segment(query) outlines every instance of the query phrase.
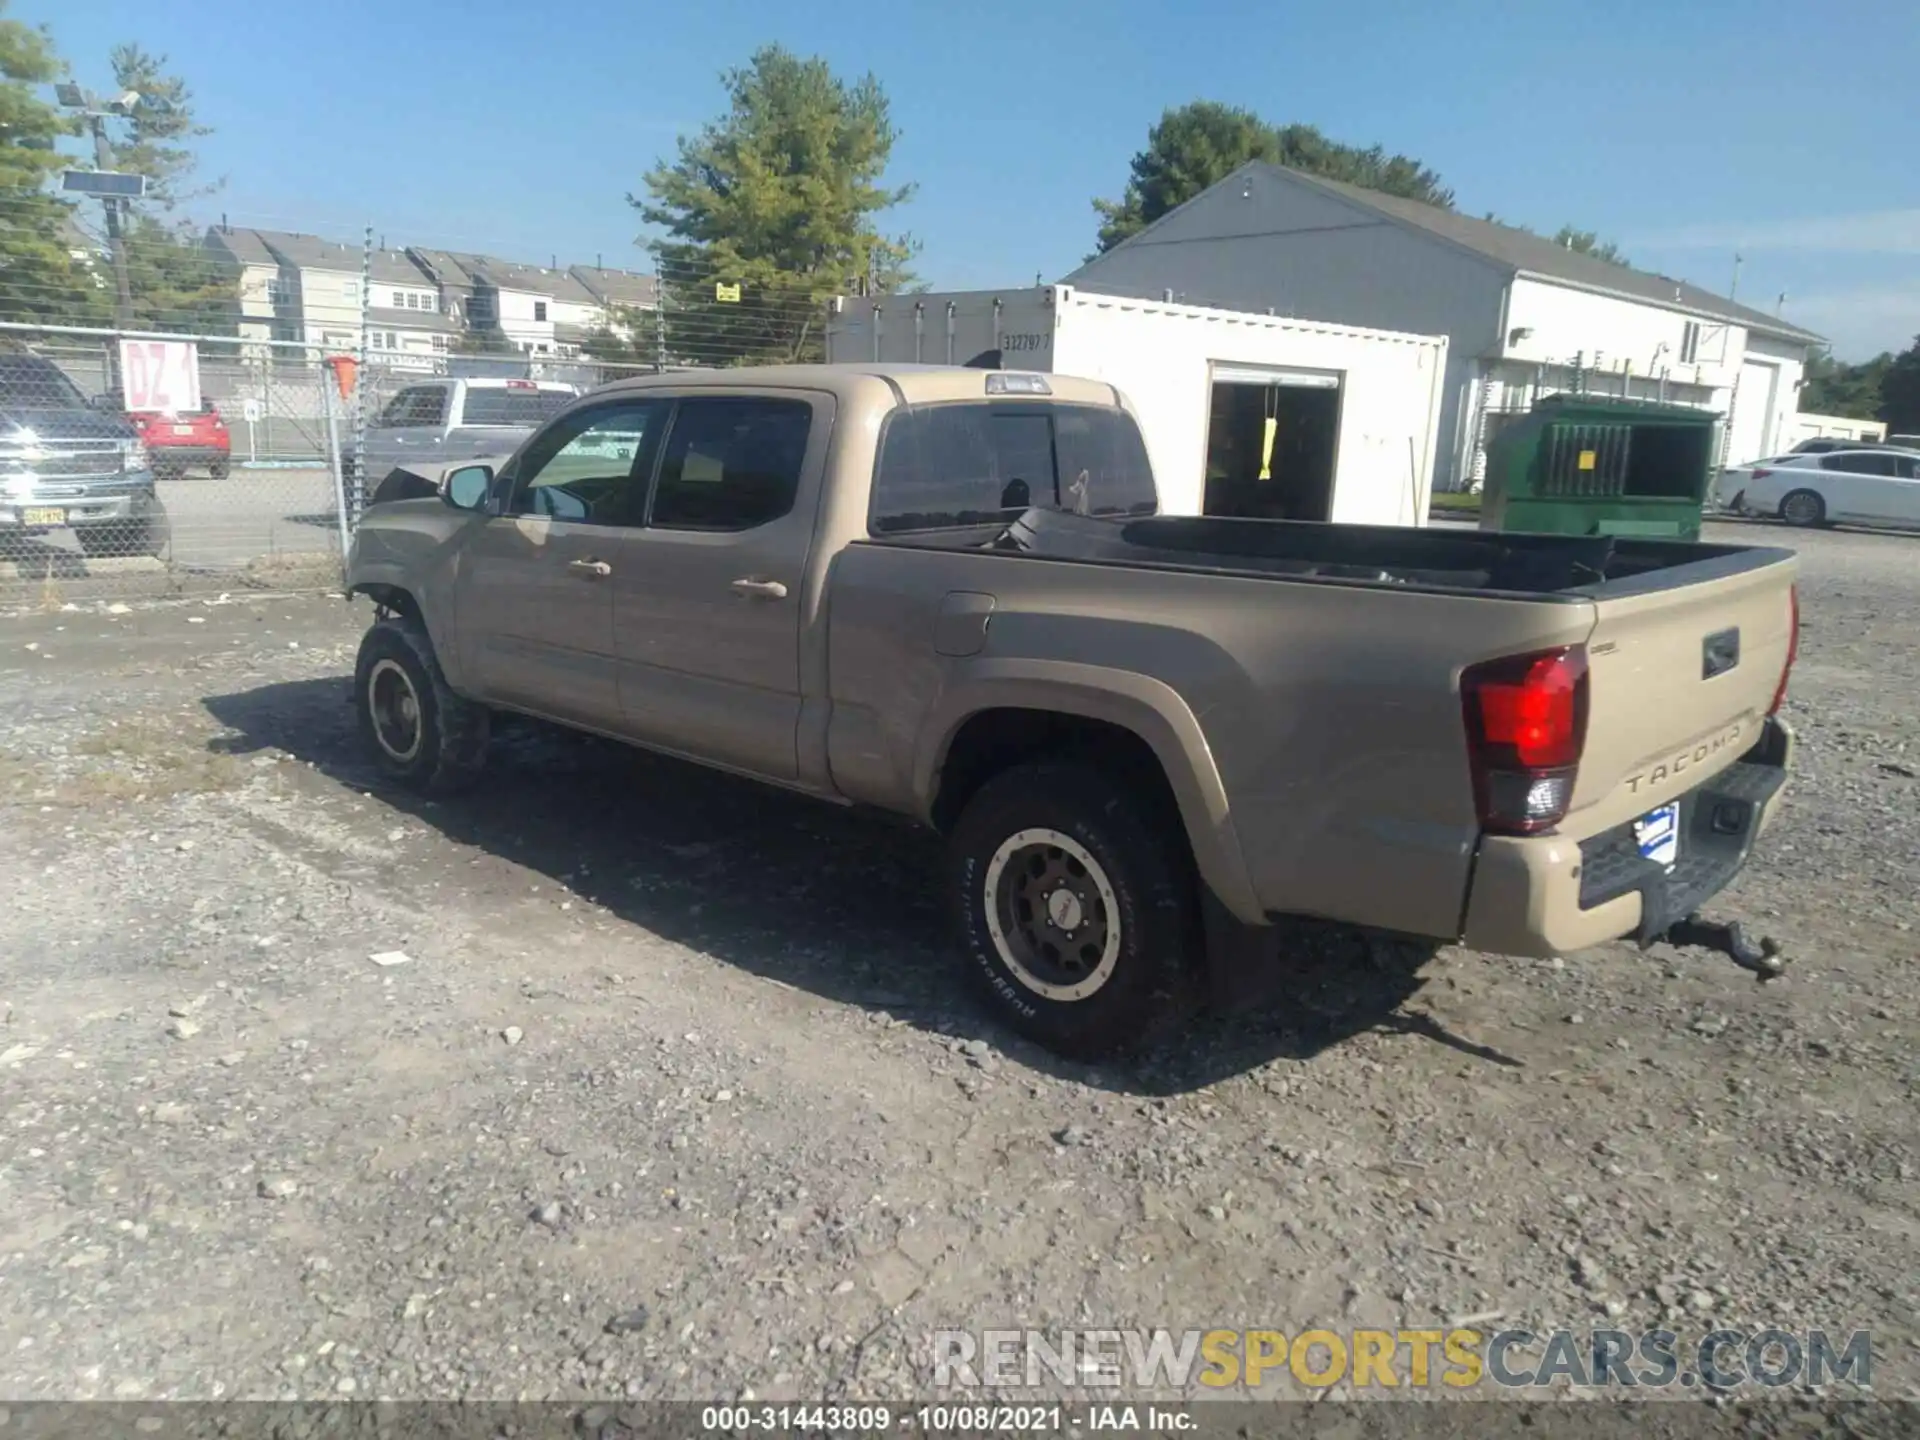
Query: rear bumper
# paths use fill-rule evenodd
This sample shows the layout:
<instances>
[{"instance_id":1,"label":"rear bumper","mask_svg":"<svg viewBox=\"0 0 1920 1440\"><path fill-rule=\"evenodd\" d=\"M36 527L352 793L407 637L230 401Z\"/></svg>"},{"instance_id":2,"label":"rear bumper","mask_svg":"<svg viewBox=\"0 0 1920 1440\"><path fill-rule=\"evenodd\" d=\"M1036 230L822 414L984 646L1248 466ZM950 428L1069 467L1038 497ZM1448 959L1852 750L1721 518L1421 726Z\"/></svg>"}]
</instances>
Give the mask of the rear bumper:
<instances>
[{"instance_id":1,"label":"rear bumper","mask_svg":"<svg viewBox=\"0 0 1920 1440\"><path fill-rule=\"evenodd\" d=\"M1555 836L1483 839L1472 879L1462 942L1474 949L1525 956L1553 956L1624 937L1649 945L1675 923L1695 913L1736 876L1783 795L1795 742L1790 726L1776 718L1768 721L1759 740L1740 760L1679 800L1680 856L1672 871L1640 856L1630 823L1580 841Z\"/></svg>"},{"instance_id":2,"label":"rear bumper","mask_svg":"<svg viewBox=\"0 0 1920 1440\"><path fill-rule=\"evenodd\" d=\"M229 461L231 452L229 448L210 445L181 445L161 444L148 446L150 459L155 468L175 468L210 465L217 461Z\"/></svg>"}]
</instances>

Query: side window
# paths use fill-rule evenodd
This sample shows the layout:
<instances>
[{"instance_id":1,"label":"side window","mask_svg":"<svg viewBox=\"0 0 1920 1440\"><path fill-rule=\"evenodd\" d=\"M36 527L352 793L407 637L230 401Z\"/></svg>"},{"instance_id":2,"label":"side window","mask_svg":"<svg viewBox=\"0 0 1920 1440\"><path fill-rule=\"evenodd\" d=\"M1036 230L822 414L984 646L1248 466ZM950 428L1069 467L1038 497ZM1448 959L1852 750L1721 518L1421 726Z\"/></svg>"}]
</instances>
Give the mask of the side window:
<instances>
[{"instance_id":1,"label":"side window","mask_svg":"<svg viewBox=\"0 0 1920 1440\"><path fill-rule=\"evenodd\" d=\"M382 428L392 428L410 424L409 416L418 391L414 389L406 389L401 391L390 400L380 414L375 425Z\"/></svg>"},{"instance_id":2,"label":"side window","mask_svg":"<svg viewBox=\"0 0 1920 1440\"><path fill-rule=\"evenodd\" d=\"M532 440L517 466L518 474L509 506L509 514L543 516L570 522L610 526L637 525L643 508L645 486L667 404L659 401L627 401L578 411Z\"/></svg>"},{"instance_id":3,"label":"side window","mask_svg":"<svg viewBox=\"0 0 1920 1440\"><path fill-rule=\"evenodd\" d=\"M742 532L789 514L797 497L811 421L811 407L806 401L749 397L713 397L681 400L676 411L659 470L649 521L654 528Z\"/></svg>"},{"instance_id":4,"label":"side window","mask_svg":"<svg viewBox=\"0 0 1920 1440\"><path fill-rule=\"evenodd\" d=\"M446 393L436 386L410 387L400 392L381 414L378 424L383 427L403 427L441 424L444 420L446 407Z\"/></svg>"},{"instance_id":5,"label":"side window","mask_svg":"<svg viewBox=\"0 0 1920 1440\"><path fill-rule=\"evenodd\" d=\"M1100 517L1136 517L1157 513L1157 494L1150 462L1136 422L1122 409L1064 405L1055 409L1054 420L1060 471L1061 506L1070 512Z\"/></svg>"},{"instance_id":6,"label":"side window","mask_svg":"<svg viewBox=\"0 0 1920 1440\"><path fill-rule=\"evenodd\" d=\"M417 399L411 423L416 425L435 426L444 424L447 417L448 399L447 392L441 387L421 387L416 391Z\"/></svg>"},{"instance_id":7,"label":"side window","mask_svg":"<svg viewBox=\"0 0 1920 1440\"><path fill-rule=\"evenodd\" d=\"M535 427L550 419L568 406L576 396L574 391L563 389L544 389L529 382L509 382L505 387L469 385L466 392L461 423L467 426L492 426Z\"/></svg>"},{"instance_id":8,"label":"side window","mask_svg":"<svg viewBox=\"0 0 1920 1440\"><path fill-rule=\"evenodd\" d=\"M1896 457L1896 473L1899 478L1912 479L1920 479L1920 460L1913 457Z\"/></svg>"},{"instance_id":9,"label":"side window","mask_svg":"<svg viewBox=\"0 0 1920 1440\"><path fill-rule=\"evenodd\" d=\"M1841 452L1822 459L1822 468L1849 473L1879 476L1893 476L1895 472L1895 456L1882 454L1865 454Z\"/></svg>"}]
</instances>

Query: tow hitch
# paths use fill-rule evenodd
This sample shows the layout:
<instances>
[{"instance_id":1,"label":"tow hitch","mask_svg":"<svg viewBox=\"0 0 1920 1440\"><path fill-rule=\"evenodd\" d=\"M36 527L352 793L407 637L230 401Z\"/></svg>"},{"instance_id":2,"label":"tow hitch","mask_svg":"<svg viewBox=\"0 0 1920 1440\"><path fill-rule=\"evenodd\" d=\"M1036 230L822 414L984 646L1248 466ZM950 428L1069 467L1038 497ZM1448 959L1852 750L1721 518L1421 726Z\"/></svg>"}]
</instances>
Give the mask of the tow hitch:
<instances>
[{"instance_id":1,"label":"tow hitch","mask_svg":"<svg viewBox=\"0 0 1920 1440\"><path fill-rule=\"evenodd\" d=\"M1761 983L1784 974L1786 962L1776 941L1770 937L1762 937L1757 946L1751 941L1740 922L1721 923L1702 920L1696 915L1677 922L1670 927L1661 938L1675 947L1695 947L1713 950L1724 955L1736 965L1755 974Z\"/></svg>"}]
</instances>

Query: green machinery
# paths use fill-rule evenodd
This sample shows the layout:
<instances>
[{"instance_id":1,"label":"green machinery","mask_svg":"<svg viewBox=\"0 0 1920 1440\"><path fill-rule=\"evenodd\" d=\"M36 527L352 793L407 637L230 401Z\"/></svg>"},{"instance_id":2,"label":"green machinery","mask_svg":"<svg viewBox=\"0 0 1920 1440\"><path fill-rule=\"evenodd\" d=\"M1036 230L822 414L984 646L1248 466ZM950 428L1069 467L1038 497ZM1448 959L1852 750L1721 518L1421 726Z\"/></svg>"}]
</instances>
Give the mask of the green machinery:
<instances>
[{"instance_id":1,"label":"green machinery","mask_svg":"<svg viewBox=\"0 0 1920 1440\"><path fill-rule=\"evenodd\" d=\"M1685 406L1609 399L1590 395L1555 395L1541 399L1530 413L1510 423L1488 443L1480 525L1485 530L1699 539L1704 502L1712 482L1717 413Z\"/></svg>"}]
</instances>

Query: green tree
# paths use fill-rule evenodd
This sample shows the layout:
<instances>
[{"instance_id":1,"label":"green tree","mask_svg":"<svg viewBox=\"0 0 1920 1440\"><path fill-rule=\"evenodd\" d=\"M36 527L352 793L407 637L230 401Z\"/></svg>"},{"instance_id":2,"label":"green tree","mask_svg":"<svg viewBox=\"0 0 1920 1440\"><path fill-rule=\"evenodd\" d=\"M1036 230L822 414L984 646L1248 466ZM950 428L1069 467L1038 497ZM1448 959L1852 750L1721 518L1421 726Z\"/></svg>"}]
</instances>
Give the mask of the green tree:
<instances>
[{"instance_id":1,"label":"green tree","mask_svg":"<svg viewBox=\"0 0 1920 1440\"><path fill-rule=\"evenodd\" d=\"M1149 131L1146 145L1132 157L1128 184L1120 201L1095 199L1092 205L1101 218L1097 251L1104 252L1251 161L1281 161L1279 134L1249 109L1200 100L1166 112Z\"/></svg>"},{"instance_id":2,"label":"green tree","mask_svg":"<svg viewBox=\"0 0 1920 1440\"><path fill-rule=\"evenodd\" d=\"M821 358L824 301L865 281L878 292L898 291L911 281L908 265L918 247L910 238L883 236L876 219L912 193L912 186L888 186L883 181L896 135L884 90L871 74L848 84L834 75L826 62L771 45L756 51L747 65L724 73L728 112L679 144L677 158L657 165L644 177L645 198L628 195L647 223L665 231L654 247L667 318L669 358L712 364Z\"/></svg>"},{"instance_id":3,"label":"green tree","mask_svg":"<svg viewBox=\"0 0 1920 1440\"><path fill-rule=\"evenodd\" d=\"M1887 422L1890 434L1920 434L1920 337L1916 337L1914 344L1895 356L1882 358L1888 360L1880 381L1881 405L1878 418Z\"/></svg>"},{"instance_id":4,"label":"green tree","mask_svg":"<svg viewBox=\"0 0 1920 1440\"><path fill-rule=\"evenodd\" d=\"M182 200L201 197L222 187L224 178L198 188L189 188L198 157L186 142L213 133L194 119L192 92L180 76L167 72L168 56L151 54L135 42L113 46L109 59L116 93L136 92L150 103L135 107L125 116L117 117L111 141L116 168L147 176L146 205L171 211Z\"/></svg>"},{"instance_id":5,"label":"green tree","mask_svg":"<svg viewBox=\"0 0 1920 1440\"><path fill-rule=\"evenodd\" d=\"M611 306L607 323L592 330L582 342L582 354L586 357L603 361L627 363L654 363L657 357L658 342L655 312L650 309L627 306Z\"/></svg>"},{"instance_id":6,"label":"green tree","mask_svg":"<svg viewBox=\"0 0 1920 1440\"><path fill-rule=\"evenodd\" d=\"M123 237L133 302L133 328L201 335L236 335L239 310L235 277L204 244L190 221L172 226L148 214L132 214Z\"/></svg>"},{"instance_id":7,"label":"green tree","mask_svg":"<svg viewBox=\"0 0 1920 1440\"><path fill-rule=\"evenodd\" d=\"M522 353L506 335L503 330L496 328L469 328L455 335L449 347L452 353L466 355L518 355Z\"/></svg>"},{"instance_id":8,"label":"green tree","mask_svg":"<svg viewBox=\"0 0 1920 1440\"><path fill-rule=\"evenodd\" d=\"M71 207L49 192L50 178L68 164L54 146L77 127L40 92L65 72L46 31L5 16L6 0L0 0L0 320L97 318L102 300L101 286L86 261L73 254L89 248L88 238L74 225Z\"/></svg>"},{"instance_id":9,"label":"green tree","mask_svg":"<svg viewBox=\"0 0 1920 1440\"><path fill-rule=\"evenodd\" d=\"M1854 419L1883 419L1884 389L1887 375L1895 363L1895 356L1889 351L1860 364L1836 360L1830 353L1820 352L1810 356L1796 407L1803 413L1830 415Z\"/></svg>"},{"instance_id":10,"label":"green tree","mask_svg":"<svg viewBox=\"0 0 1920 1440\"><path fill-rule=\"evenodd\" d=\"M1627 266L1631 263L1614 242L1602 239L1593 231L1581 230L1569 225L1563 225L1552 238L1553 242L1577 253L1586 254L1617 265Z\"/></svg>"},{"instance_id":11,"label":"green tree","mask_svg":"<svg viewBox=\"0 0 1920 1440\"><path fill-rule=\"evenodd\" d=\"M1096 254L1110 249L1252 160L1265 161L1389 194L1451 209L1454 197L1434 171L1408 156L1388 153L1381 146L1355 147L1332 140L1311 124L1270 125L1251 110L1210 101L1199 101L1165 111L1148 133L1146 145L1131 158L1128 185L1119 201L1097 199L1092 203L1101 220Z\"/></svg>"}]
</instances>

